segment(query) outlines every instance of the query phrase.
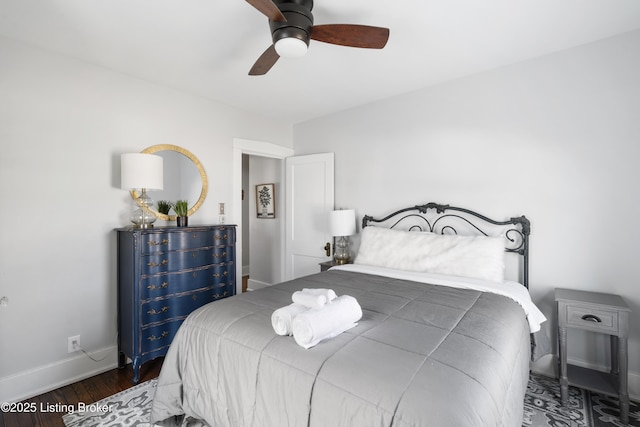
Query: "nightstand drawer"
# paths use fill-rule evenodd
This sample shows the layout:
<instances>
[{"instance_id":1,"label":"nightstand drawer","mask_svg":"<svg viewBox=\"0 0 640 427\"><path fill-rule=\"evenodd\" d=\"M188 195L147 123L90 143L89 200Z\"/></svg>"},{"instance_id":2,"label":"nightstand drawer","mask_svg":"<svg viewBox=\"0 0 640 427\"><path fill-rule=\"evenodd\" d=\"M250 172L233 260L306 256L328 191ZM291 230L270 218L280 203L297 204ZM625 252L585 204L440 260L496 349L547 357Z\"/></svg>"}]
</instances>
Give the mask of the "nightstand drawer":
<instances>
[{"instance_id":1,"label":"nightstand drawer","mask_svg":"<svg viewBox=\"0 0 640 427\"><path fill-rule=\"evenodd\" d=\"M619 331L618 320L618 312L614 311L595 309L581 306L567 305L566 308L566 322L567 326L576 327L584 329L606 332L615 333Z\"/></svg>"}]
</instances>

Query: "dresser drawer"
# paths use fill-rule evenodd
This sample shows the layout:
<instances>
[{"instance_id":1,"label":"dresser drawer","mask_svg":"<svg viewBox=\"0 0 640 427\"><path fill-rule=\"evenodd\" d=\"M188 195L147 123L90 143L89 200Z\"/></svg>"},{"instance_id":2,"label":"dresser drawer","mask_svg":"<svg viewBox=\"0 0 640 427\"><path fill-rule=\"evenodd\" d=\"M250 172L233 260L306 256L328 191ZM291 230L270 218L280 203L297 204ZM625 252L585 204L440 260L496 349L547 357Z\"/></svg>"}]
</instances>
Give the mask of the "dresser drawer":
<instances>
[{"instance_id":1,"label":"dresser drawer","mask_svg":"<svg viewBox=\"0 0 640 427\"><path fill-rule=\"evenodd\" d=\"M200 268L140 277L140 284L141 300L146 300L213 286L219 284L225 283L235 276L235 263L230 263L226 264L213 264Z\"/></svg>"},{"instance_id":2,"label":"dresser drawer","mask_svg":"<svg viewBox=\"0 0 640 427\"><path fill-rule=\"evenodd\" d=\"M177 232L165 231L161 232L144 234L141 238L141 250L143 255L156 253L210 246L214 244L214 233L210 230L196 230L187 232Z\"/></svg>"},{"instance_id":3,"label":"dresser drawer","mask_svg":"<svg viewBox=\"0 0 640 427\"><path fill-rule=\"evenodd\" d=\"M142 328L140 337L141 341L141 347L140 351L142 355L169 346L183 321L183 319L179 319L168 322L154 325Z\"/></svg>"},{"instance_id":4,"label":"dresser drawer","mask_svg":"<svg viewBox=\"0 0 640 427\"><path fill-rule=\"evenodd\" d=\"M219 255L224 251L208 247L202 248L164 253L153 254L141 257L141 274L146 275L172 271L176 271L204 266L215 263L215 260L222 259L222 255Z\"/></svg>"},{"instance_id":5,"label":"dresser drawer","mask_svg":"<svg viewBox=\"0 0 640 427\"><path fill-rule=\"evenodd\" d=\"M160 231L141 235L141 251L142 255L181 250L212 246L226 246L235 243L235 228L218 228L214 230L207 229L201 230L196 229L192 231Z\"/></svg>"},{"instance_id":6,"label":"dresser drawer","mask_svg":"<svg viewBox=\"0 0 640 427\"><path fill-rule=\"evenodd\" d=\"M199 291L166 298L148 301L141 304L140 317L140 322L143 327L150 324L160 322L174 318L183 318L197 308L213 300L213 293L211 289L207 289Z\"/></svg>"},{"instance_id":7,"label":"dresser drawer","mask_svg":"<svg viewBox=\"0 0 640 427\"><path fill-rule=\"evenodd\" d=\"M569 305L566 305L566 325L572 327L577 327L583 329L612 333L616 333L619 329L618 322L618 312L614 310L599 309L577 305Z\"/></svg>"}]
</instances>

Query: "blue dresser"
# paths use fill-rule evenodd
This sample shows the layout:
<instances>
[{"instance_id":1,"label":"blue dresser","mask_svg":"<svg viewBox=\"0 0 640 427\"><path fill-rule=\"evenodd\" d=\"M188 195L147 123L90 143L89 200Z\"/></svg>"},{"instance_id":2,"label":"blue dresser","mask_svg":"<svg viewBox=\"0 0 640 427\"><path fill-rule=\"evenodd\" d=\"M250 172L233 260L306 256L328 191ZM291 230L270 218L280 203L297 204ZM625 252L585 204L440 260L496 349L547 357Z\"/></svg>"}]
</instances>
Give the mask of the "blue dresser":
<instances>
[{"instance_id":1,"label":"blue dresser","mask_svg":"<svg viewBox=\"0 0 640 427\"><path fill-rule=\"evenodd\" d=\"M235 291L235 225L221 225L220 226L160 227L145 229L122 228L117 230L118 271L118 363L121 368L125 366L127 356L133 361L133 382L138 383L140 366L147 361L165 355L171 342L179 327L188 314L207 303L233 295Z\"/></svg>"}]
</instances>

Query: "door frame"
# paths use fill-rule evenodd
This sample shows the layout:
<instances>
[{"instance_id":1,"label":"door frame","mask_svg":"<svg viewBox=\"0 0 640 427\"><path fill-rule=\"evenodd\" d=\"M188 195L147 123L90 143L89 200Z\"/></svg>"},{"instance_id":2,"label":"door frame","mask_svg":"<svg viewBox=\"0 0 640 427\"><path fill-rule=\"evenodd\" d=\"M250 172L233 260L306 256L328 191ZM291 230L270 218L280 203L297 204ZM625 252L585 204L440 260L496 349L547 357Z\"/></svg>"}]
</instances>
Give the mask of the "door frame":
<instances>
[{"instance_id":1,"label":"door frame","mask_svg":"<svg viewBox=\"0 0 640 427\"><path fill-rule=\"evenodd\" d=\"M242 255L243 248L242 241L242 155L245 154L284 160L286 157L290 157L294 155L293 149L262 141L252 140L237 138L233 138L233 156L232 191L233 223L237 225L236 240L236 294L240 293L242 289L242 270L243 266ZM280 278L283 278L284 268L284 261L285 227L281 227L281 255ZM281 171L281 182L284 183L285 173L285 166L283 161Z\"/></svg>"}]
</instances>

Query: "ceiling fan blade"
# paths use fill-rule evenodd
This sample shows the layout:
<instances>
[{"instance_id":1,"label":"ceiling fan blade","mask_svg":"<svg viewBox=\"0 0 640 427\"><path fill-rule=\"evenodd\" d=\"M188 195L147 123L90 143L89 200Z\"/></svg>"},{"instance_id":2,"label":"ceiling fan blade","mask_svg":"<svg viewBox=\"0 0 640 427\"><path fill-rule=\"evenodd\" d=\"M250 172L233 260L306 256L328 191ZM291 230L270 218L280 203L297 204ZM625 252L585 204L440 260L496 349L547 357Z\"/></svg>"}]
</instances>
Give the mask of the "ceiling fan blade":
<instances>
[{"instance_id":1,"label":"ceiling fan blade","mask_svg":"<svg viewBox=\"0 0 640 427\"><path fill-rule=\"evenodd\" d=\"M311 35L311 39L327 43L352 47L382 49L386 44L389 37L389 29L385 28L360 25L340 24L330 24L326 25L317 25L312 28Z\"/></svg>"},{"instance_id":2,"label":"ceiling fan blade","mask_svg":"<svg viewBox=\"0 0 640 427\"><path fill-rule=\"evenodd\" d=\"M273 21L286 22L286 18L279 9L276 4L274 4L272 0L245 0L255 8L266 16Z\"/></svg>"},{"instance_id":3,"label":"ceiling fan blade","mask_svg":"<svg viewBox=\"0 0 640 427\"><path fill-rule=\"evenodd\" d=\"M249 75L255 76L258 75L264 75L270 70L280 57L276 51L273 44L266 50L265 50L255 63L249 72Z\"/></svg>"}]
</instances>

